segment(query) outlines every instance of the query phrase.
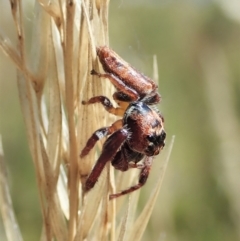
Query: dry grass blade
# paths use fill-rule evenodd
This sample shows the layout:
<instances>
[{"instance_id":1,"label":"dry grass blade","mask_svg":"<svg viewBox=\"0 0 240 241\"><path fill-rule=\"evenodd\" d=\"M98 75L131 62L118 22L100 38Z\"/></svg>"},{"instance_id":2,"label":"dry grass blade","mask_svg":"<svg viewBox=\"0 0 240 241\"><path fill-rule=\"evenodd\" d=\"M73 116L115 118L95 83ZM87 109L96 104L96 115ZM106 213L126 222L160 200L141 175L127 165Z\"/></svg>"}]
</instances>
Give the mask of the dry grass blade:
<instances>
[{"instance_id":1,"label":"dry grass blade","mask_svg":"<svg viewBox=\"0 0 240 241\"><path fill-rule=\"evenodd\" d=\"M157 57L155 54L153 57L153 79L157 84L159 79L158 66Z\"/></svg>"},{"instance_id":2,"label":"dry grass blade","mask_svg":"<svg viewBox=\"0 0 240 241\"><path fill-rule=\"evenodd\" d=\"M53 169L49 161L48 156L46 151L42 140L40 138L41 151L42 153L43 165L45 172L45 177L46 187L47 187L45 191L47 204L45 208L45 211L48 219L50 219L50 228L52 229L56 236L57 240L67 240L67 229L65 225L65 223L64 216L59 204L59 200L56 194L56 179L54 174Z\"/></svg>"},{"instance_id":3,"label":"dry grass blade","mask_svg":"<svg viewBox=\"0 0 240 241\"><path fill-rule=\"evenodd\" d=\"M101 200L103 197L104 192L106 195L105 198L108 198L108 195L105 190L106 182L105 178L103 177L106 177L106 171L105 169L103 174L96 185L96 188L90 192L89 192L85 198L83 205L82 213L80 217L78 231L78 237L86 238L90 232L96 218L100 219L101 217L102 210L98 210L101 203ZM94 227L93 232L99 233L101 228L99 226L95 228Z\"/></svg>"},{"instance_id":4,"label":"dry grass blade","mask_svg":"<svg viewBox=\"0 0 240 241\"><path fill-rule=\"evenodd\" d=\"M3 150L2 143L1 134L0 137L0 208L6 233L6 235L9 241L23 241L19 227L15 217L10 194L7 177L7 169L5 163Z\"/></svg>"},{"instance_id":5,"label":"dry grass blade","mask_svg":"<svg viewBox=\"0 0 240 241\"><path fill-rule=\"evenodd\" d=\"M122 219L121 223L119 227L120 227L118 238L118 241L124 241L126 239L127 229L129 217L130 204L131 196L130 194L128 200L127 204L127 208L123 218Z\"/></svg>"},{"instance_id":6,"label":"dry grass blade","mask_svg":"<svg viewBox=\"0 0 240 241\"><path fill-rule=\"evenodd\" d=\"M5 37L3 33L1 33L0 36L0 47L5 54L11 59L19 70L23 70L24 69L23 64L20 57L18 52L17 51L13 46L11 42L8 38Z\"/></svg>"}]
</instances>

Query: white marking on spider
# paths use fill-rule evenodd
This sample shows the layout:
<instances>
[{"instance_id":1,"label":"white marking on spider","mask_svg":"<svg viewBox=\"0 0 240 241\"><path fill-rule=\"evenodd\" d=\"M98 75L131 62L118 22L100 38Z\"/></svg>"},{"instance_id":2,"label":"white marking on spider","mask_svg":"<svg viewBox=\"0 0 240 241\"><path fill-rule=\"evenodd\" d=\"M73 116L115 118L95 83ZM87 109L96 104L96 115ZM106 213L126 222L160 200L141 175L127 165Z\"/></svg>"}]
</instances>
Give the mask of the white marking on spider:
<instances>
[{"instance_id":1,"label":"white marking on spider","mask_svg":"<svg viewBox=\"0 0 240 241\"><path fill-rule=\"evenodd\" d=\"M127 118L132 115L133 111L134 113L135 106L131 106L125 113L125 118Z\"/></svg>"},{"instance_id":2,"label":"white marking on spider","mask_svg":"<svg viewBox=\"0 0 240 241\"><path fill-rule=\"evenodd\" d=\"M105 137L107 133L107 132L100 131L96 131L95 134L98 138L99 140Z\"/></svg>"},{"instance_id":3,"label":"white marking on spider","mask_svg":"<svg viewBox=\"0 0 240 241\"><path fill-rule=\"evenodd\" d=\"M104 99L104 105L105 105L109 106L109 102L110 103L108 99Z\"/></svg>"}]
</instances>

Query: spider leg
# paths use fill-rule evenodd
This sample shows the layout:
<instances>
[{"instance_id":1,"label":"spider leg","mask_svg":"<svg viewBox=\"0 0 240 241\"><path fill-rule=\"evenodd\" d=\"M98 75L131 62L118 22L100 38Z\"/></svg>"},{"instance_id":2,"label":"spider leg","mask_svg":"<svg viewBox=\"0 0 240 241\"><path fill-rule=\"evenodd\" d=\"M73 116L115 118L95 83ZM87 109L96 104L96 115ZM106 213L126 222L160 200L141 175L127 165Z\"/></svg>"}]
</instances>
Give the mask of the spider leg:
<instances>
[{"instance_id":1,"label":"spider leg","mask_svg":"<svg viewBox=\"0 0 240 241\"><path fill-rule=\"evenodd\" d=\"M123 145L121 149L117 152L114 158L112 159L111 163L114 168L118 170L125 171L127 171L129 167L128 166L128 161L123 151L124 145Z\"/></svg>"},{"instance_id":2,"label":"spider leg","mask_svg":"<svg viewBox=\"0 0 240 241\"><path fill-rule=\"evenodd\" d=\"M131 102L135 101L129 96L120 91L118 91L113 94L113 98L118 105L119 106L126 111L126 110L128 107L130 102Z\"/></svg>"},{"instance_id":3,"label":"spider leg","mask_svg":"<svg viewBox=\"0 0 240 241\"><path fill-rule=\"evenodd\" d=\"M112 166L114 166L114 168L118 170L123 171L123 172L129 170L127 169L132 168L143 169L145 167L144 164L140 163L129 162L127 158L122 150L119 150L112 161Z\"/></svg>"},{"instance_id":4,"label":"spider leg","mask_svg":"<svg viewBox=\"0 0 240 241\"><path fill-rule=\"evenodd\" d=\"M89 191L92 187L93 188L99 177L103 169L107 162L112 160L116 154L118 150L126 140L127 139L129 134L127 130L123 128L119 130L118 130L111 135L106 141L104 144L102 152L95 165L93 169L87 179L85 185L85 191Z\"/></svg>"},{"instance_id":5,"label":"spider leg","mask_svg":"<svg viewBox=\"0 0 240 241\"><path fill-rule=\"evenodd\" d=\"M92 70L91 73L92 75L96 75L100 78L105 78L109 79L114 86L119 90L128 96L134 101L138 100L139 98L139 94L133 89L127 86L121 79L114 75L110 73L107 73L103 74L99 73L94 70Z\"/></svg>"},{"instance_id":6,"label":"spider leg","mask_svg":"<svg viewBox=\"0 0 240 241\"><path fill-rule=\"evenodd\" d=\"M83 106L84 105L97 103L101 103L108 112L115 115L119 116L123 116L125 111L126 110L119 107L115 107L117 108L113 107L113 106L111 102L107 97L103 96L96 96L91 98L87 101L82 101Z\"/></svg>"},{"instance_id":7,"label":"spider leg","mask_svg":"<svg viewBox=\"0 0 240 241\"><path fill-rule=\"evenodd\" d=\"M143 101L145 104L150 105L156 104L160 103L161 99L161 97L159 93L157 92L153 92L144 97L140 97L140 101ZM113 95L114 100L119 104L117 105L122 106L121 103L125 103L125 106L128 105L124 102L132 102L136 100L132 99L131 98L131 97L120 91L118 91L113 94ZM126 110L126 107L125 108Z\"/></svg>"},{"instance_id":8,"label":"spider leg","mask_svg":"<svg viewBox=\"0 0 240 241\"><path fill-rule=\"evenodd\" d=\"M120 119L113 123L111 126L107 127L101 128L95 131L92 135L88 140L85 147L83 149L80 155L81 158L87 155L92 148L93 148L97 141L111 134L115 131L121 128L122 128L122 120Z\"/></svg>"},{"instance_id":9,"label":"spider leg","mask_svg":"<svg viewBox=\"0 0 240 241\"><path fill-rule=\"evenodd\" d=\"M152 105L155 104L160 103L161 99L161 97L159 93L157 92L152 92L152 93L148 95L142 99L140 100L142 101L146 104L148 105Z\"/></svg>"},{"instance_id":10,"label":"spider leg","mask_svg":"<svg viewBox=\"0 0 240 241\"><path fill-rule=\"evenodd\" d=\"M115 156L111 162L113 167L118 170L122 171L126 171L130 168L136 168L140 169L144 168L144 164L140 163L137 163L143 159L143 154L136 152L130 149L127 143L128 142L125 142Z\"/></svg>"},{"instance_id":11,"label":"spider leg","mask_svg":"<svg viewBox=\"0 0 240 241\"><path fill-rule=\"evenodd\" d=\"M142 187L146 182L149 175L152 163L153 158L146 156L144 162L144 166L141 171L140 173L139 180L138 184L135 185L125 190L115 194L111 194L109 197L110 200L121 196L132 192Z\"/></svg>"}]
</instances>

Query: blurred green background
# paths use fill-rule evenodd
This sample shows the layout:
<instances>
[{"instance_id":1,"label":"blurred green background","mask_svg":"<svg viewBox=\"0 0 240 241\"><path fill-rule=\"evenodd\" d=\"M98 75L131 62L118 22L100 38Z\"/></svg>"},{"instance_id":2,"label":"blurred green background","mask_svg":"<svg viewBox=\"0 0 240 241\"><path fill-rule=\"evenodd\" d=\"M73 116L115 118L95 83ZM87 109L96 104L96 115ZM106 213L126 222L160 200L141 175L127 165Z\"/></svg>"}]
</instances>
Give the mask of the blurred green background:
<instances>
[{"instance_id":1,"label":"blurred green background","mask_svg":"<svg viewBox=\"0 0 240 241\"><path fill-rule=\"evenodd\" d=\"M240 15L235 14L240 5L233 6L234 1L187 1L145 0L119 1L113 0L110 4L109 28L110 46L120 55L138 69L147 75L152 76L152 64L153 54L157 55L159 71L159 87L162 98L162 102L159 107L165 118L165 126L167 133L167 142L169 145L172 135L176 136L173 150L158 200L143 240L217 241L228 240L240 240L240 121ZM25 240L38 240L40 234L41 220L36 183L33 168L26 141L26 137L19 105L16 84L16 73L11 62L0 52L0 127L5 155L9 170L9 178L15 211ZM143 191L140 209L142 208L156 177L157 168L153 168L153 173ZM0 24L6 24L2 15ZM0 222L0 233L2 228Z\"/></svg>"}]
</instances>

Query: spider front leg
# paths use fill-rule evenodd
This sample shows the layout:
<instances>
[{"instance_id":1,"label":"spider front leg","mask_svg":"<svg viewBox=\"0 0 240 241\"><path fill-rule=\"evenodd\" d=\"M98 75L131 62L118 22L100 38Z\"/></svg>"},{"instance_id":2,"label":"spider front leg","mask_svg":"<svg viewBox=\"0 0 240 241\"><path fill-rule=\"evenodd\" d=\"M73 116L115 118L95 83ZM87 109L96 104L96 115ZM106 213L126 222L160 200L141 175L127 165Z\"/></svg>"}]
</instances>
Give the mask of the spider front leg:
<instances>
[{"instance_id":1,"label":"spider front leg","mask_svg":"<svg viewBox=\"0 0 240 241\"><path fill-rule=\"evenodd\" d=\"M117 116L123 116L123 115L125 111L125 109L118 107L114 108L111 102L107 97L103 96L96 96L91 98L87 101L82 101L83 106L84 105L97 103L101 103L108 112Z\"/></svg>"},{"instance_id":2,"label":"spider front leg","mask_svg":"<svg viewBox=\"0 0 240 241\"><path fill-rule=\"evenodd\" d=\"M94 167L87 179L85 185L85 191L89 191L92 187L93 188L99 177L103 169L107 162L112 160L116 154L118 150L126 140L128 138L129 134L127 130L123 128L113 133L106 141L103 146L103 150Z\"/></svg>"},{"instance_id":3,"label":"spider front leg","mask_svg":"<svg viewBox=\"0 0 240 241\"><path fill-rule=\"evenodd\" d=\"M92 70L91 73L91 75L96 75L100 78L105 78L109 79L114 86L119 90L129 97L132 101L135 101L139 99L140 97L136 90L133 89L127 86L121 79L114 75L110 73L107 73L103 74L99 73L94 70Z\"/></svg>"},{"instance_id":4,"label":"spider front leg","mask_svg":"<svg viewBox=\"0 0 240 241\"><path fill-rule=\"evenodd\" d=\"M151 157L146 156L144 160L143 165L144 165L140 173L138 184L135 185L121 192L115 194L111 194L109 197L110 200L132 192L139 189L140 188L145 184L148 178L152 164L153 158Z\"/></svg>"},{"instance_id":5,"label":"spider front leg","mask_svg":"<svg viewBox=\"0 0 240 241\"><path fill-rule=\"evenodd\" d=\"M152 92L152 93L143 98L142 101L148 105L152 105L160 103L161 99L161 97L159 93L157 92Z\"/></svg>"},{"instance_id":6,"label":"spider front leg","mask_svg":"<svg viewBox=\"0 0 240 241\"><path fill-rule=\"evenodd\" d=\"M88 140L86 144L86 145L82 151L80 155L81 158L87 155L92 148L93 148L97 141L111 134L115 131L121 128L122 128L122 120L118 120L111 125L112 126L101 128L94 132L90 138Z\"/></svg>"}]
</instances>

